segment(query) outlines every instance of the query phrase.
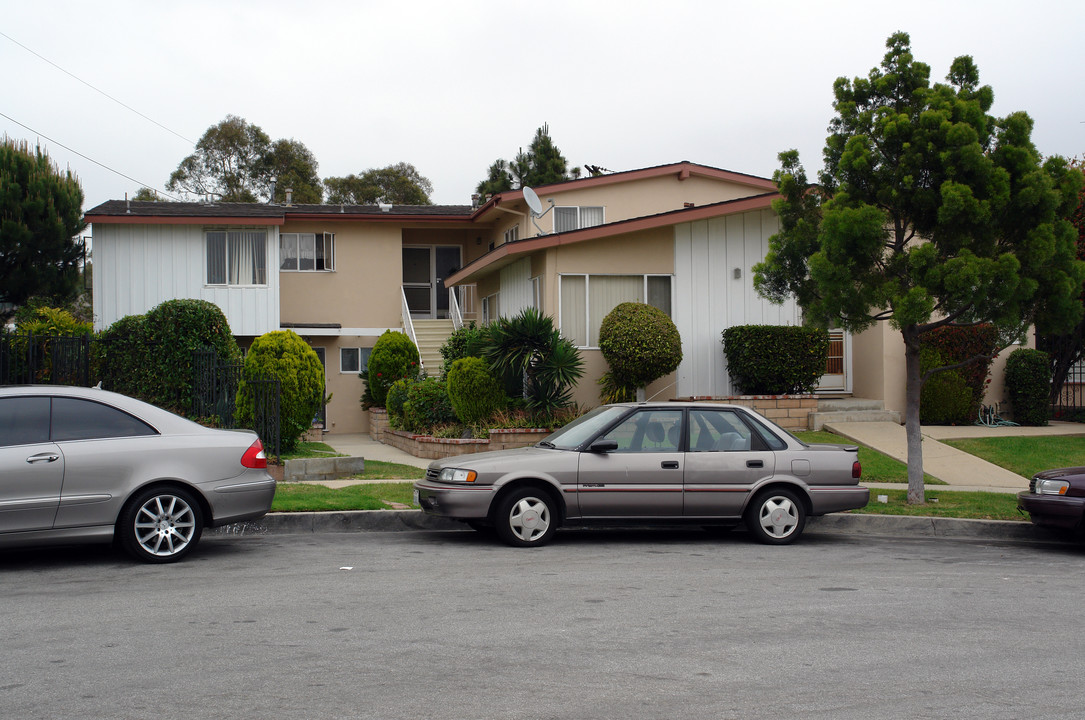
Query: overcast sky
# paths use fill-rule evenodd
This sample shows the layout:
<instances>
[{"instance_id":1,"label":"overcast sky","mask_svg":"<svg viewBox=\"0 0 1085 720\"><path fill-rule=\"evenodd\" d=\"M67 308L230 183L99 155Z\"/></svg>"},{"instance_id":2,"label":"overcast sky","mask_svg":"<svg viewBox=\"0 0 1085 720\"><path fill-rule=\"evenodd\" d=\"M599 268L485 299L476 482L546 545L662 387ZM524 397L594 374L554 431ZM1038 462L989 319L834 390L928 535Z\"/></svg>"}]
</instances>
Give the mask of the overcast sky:
<instances>
[{"instance_id":1,"label":"overcast sky","mask_svg":"<svg viewBox=\"0 0 1085 720\"><path fill-rule=\"evenodd\" d=\"M783 149L798 148L811 176L820 166L835 77L864 75L881 61L887 36L900 29L910 33L915 56L932 67L932 80L943 80L954 56L970 54L995 94L994 115L1025 109L1036 122L1032 138L1043 155L1081 156L1085 151L1085 3L1080 0L868 2L559 0L499 3L466 1L187 1L168 3L109 0L9 2L0 16L1 65L0 134L41 143L56 163L77 173L86 195L84 209L136 192L142 183L159 190L206 129L233 113L262 128L272 139L295 138L314 152L322 179L406 161L434 183L433 202L464 205L494 158L511 158L543 122L571 165L592 164L619 171L685 160L769 178Z\"/></svg>"}]
</instances>

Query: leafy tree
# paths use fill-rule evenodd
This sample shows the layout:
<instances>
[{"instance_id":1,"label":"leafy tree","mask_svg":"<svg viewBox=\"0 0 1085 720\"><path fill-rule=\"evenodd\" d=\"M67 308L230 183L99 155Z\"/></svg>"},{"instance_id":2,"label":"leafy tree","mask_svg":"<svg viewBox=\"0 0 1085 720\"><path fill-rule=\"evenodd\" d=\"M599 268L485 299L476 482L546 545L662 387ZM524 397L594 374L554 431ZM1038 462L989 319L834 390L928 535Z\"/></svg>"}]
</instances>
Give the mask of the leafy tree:
<instances>
[{"instance_id":1,"label":"leafy tree","mask_svg":"<svg viewBox=\"0 0 1085 720\"><path fill-rule=\"evenodd\" d=\"M5 137L0 143L0 308L21 305L33 296L47 296L62 304L74 299L78 291L79 267L83 251L74 239L86 226L82 219L83 194L78 181L69 169L61 173L39 146L31 151L27 143ZM0 321L6 321L14 310L0 309Z\"/></svg>"},{"instance_id":2,"label":"leafy tree","mask_svg":"<svg viewBox=\"0 0 1085 720\"><path fill-rule=\"evenodd\" d=\"M412 164L401 162L384 168L369 169L360 175L353 174L343 177L332 177L325 179L324 184L328 194L328 203L333 204L343 203L364 205L385 202L397 205L432 205L429 195L433 192L432 183L417 170Z\"/></svg>"},{"instance_id":3,"label":"leafy tree","mask_svg":"<svg viewBox=\"0 0 1085 720\"><path fill-rule=\"evenodd\" d=\"M163 200L154 189L146 187L141 187L137 192L132 195L131 200L136 201L144 201L157 202Z\"/></svg>"},{"instance_id":4,"label":"leafy tree","mask_svg":"<svg viewBox=\"0 0 1085 720\"><path fill-rule=\"evenodd\" d=\"M375 343L368 362L367 386L373 405L381 407L385 406L386 397L390 387L400 379L416 379L419 373L420 357L416 346L404 332L386 330Z\"/></svg>"},{"instance_id":5,"label":"leafy tree","mask_svg":"<svg viewBox=\"0 0 1085 720\"><path fill-rule=\"evenodd\" d=\"M494 194L515 188L532 187L562 182L579 177L580 167L568 169L566 160L549 135L548 125L544 123L537 131L526 153L521 149L511 163L501 158L493 162L487 172L487 178L479 183L475 191L482 195Z\"/></svg>"},{"instance_id":6,"label":"leafy tree","mask_svg":"<svg viewBox=\"0 0 1085 720\"><path fill-rule=\"evenodd\" d=\"M318 174L318 162L306 146L299 141L292 139L279 139L271 145L268 158L271 174L277 178L274 196L270 201L278 203L285 202L287 189L292 189L292 202L304 204L317 204L322 202L323 194L323 186Z\"/></svg>"},{"instance_id":7,"label":"leafy tree","mask_svg":"<svg viewBox=\"0 0 1085 720\"><path fill-rule=\"evenodd\" d=\"M1050 388L1050 400L1053 404L1061 395L1063 387L1072 367L1085 358L1085 319L1081 319L1071 331L1062 333L1048 333L1039 335L1037 339L1038 348L1048 353L1051 363L1052 380ZM1077 205L1070 212L1069 219L1077 231L1077 256L1079 260L1085 260L1085 185L1079 193ZM1080 170L1085 164L1085 160L1077 160L1071 164ZM1085 304L1085 291L1079 297L1079 301Z\"/></svg>"},{"instance_id":8,"label":"leafy tree","mask_svg":"<svg viewBox=\"0 0 1085 720\"><path fill-rule=\"evenodd\" d=\"M774 175L782 197L773 204L782 224L764 261L755 267L755 285L761 294L778 302L793 294L810 322L824 326L835 320L847 330L860 331L884 320L900 331L905 345L909 503L924 503L919 407L922 382L938 368L921 373L920 346L923 336L938 327L990 322L1008 339L1020 336L1030 319L1042 327L1077 322L1082 308L1075 301L1085 278L1085 265L1075 259L1074 228L1064 219L1080 188L1083 177L1059 158L1042 163L1030 139L1032 120L1021 111L1000 119L987 115L994 99L991 87L979 85L979 73L970 56L953 60L946 84L929 82L929 67L913 59L908 34L897 33L888 38L885 59L864 78L839 78L834 85L836 115L830 123L819 187L809 188L796 151L781 153L782 168Z\"/></svg>"},{"instance_id":9,"label":"leafy tree","mask_svg":"<svg viewBox=\"0 0 1085 720\"><path fill-rule=\"evenodd\" d=\"M233 115L228 115L223 121L207 130L197 144L195 153L185 158L171 175L166 185L166 190L197 195L215 194L224 202L257 202L260 197L266 198L272 173L268 160L272 141L261 128Z\"/></svg>"}]
</instances>

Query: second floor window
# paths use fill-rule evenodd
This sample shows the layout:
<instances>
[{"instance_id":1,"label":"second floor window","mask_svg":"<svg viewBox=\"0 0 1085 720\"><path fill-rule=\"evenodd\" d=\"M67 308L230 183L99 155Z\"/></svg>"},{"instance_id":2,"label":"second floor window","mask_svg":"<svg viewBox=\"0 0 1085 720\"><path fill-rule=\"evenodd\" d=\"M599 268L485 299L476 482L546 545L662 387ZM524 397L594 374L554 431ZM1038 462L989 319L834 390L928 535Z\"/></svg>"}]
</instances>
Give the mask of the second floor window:
<instances>
[{"instance_id":1,"label":"second floor window","mask_svg":"<svg viewBox=\"0 0 1085 720\"><path fill-rule=\"evenodd\" d=\"M280 270L287 271L330 271L335 269L334 256L334 233L280 233Z\"/></svg>"},{"instance_id":2,"label":"second floor window","mask_svg":"<svg viewBox=\"0 0 1085 720\"><path fill-rule=\"evenodd\" d=\"M206 232L207 285L266 285L267 249L266 230L211 230Z\"/></svg>"},{"instance_id":3,"label":"second floor window","mask_svg":"<svg viewBox=\"0 0 1085 720\"><path fill-rule=\"evenodd\" d=\"M600 225L604 223L604 208L600 206L557 206L554 210L554 233L561 233Z\"/></svg>"}]
</instances>

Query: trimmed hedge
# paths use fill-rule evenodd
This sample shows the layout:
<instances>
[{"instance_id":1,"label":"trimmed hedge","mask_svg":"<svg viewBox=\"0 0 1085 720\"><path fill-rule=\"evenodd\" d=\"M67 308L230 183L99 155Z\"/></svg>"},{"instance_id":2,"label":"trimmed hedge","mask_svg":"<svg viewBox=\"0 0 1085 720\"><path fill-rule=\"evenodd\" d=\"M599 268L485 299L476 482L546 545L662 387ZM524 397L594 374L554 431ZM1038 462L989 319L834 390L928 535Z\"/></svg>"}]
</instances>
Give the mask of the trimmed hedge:
<instances>
[{"instance_id":1,"label":"trimmed hedge","mask_svg":"<svg viewBox=\"0 0 1085 720\"><path fill-rule=\"evenodd\" d=\"M374 346L369 359L367 380L370 394L375 405L382 408L385 404L388 390L397 380L404 378L412 379L418 376L420 357L417 348L405 333L388 329L380 336Z\"/></svg>"},{"instance_id":2,"label":"trimmed hedge","mask_svg":"<svg viewBox=\"0 0 1085 720\"><path fill-rule=\"evenodd\" d=\"M495 412L505 407L507 400L501 380L494 375L485 361L476 357L466 357L455 360L452 364L447 377L447 391L455 414L461 422L470 425L490 419Z\"/></svg>"},{"instance_id":3,"label":"trimmed hedge","mask_svg":"<svg viewBox=\"0 0 1085 720\"><path fill-rule=\"evenodd\" d=\"M239 361L241 354L224 314L219 307L207 301L194 299L179 299L164 302L144 315L123 317L99 334L94 353L94 369L104 388L139 398L185 416L192 411L192 396L194 351L201 348L213 347L222 363L233 363Z\"/></svg>"},{"instance_id":4,"label":"trimmed hedge","mask_svg":"<svg viewBox=\"0 0 1085 720\"><path fill-rule=\"evenodd\" d=\"M442 378L447 378L454 362L460 359L477 355L480 350L482 332L472 320L469 325L463 326L451 333L440 349L443 360L441 374Z\"/></svg>"},{"instance_id":5,"label":"trimmed hedge","mask_svg":"<svg viewBox=\"0 0 1085 720\"><path fill-rule=\"evenodd\" d=\"M975 361L954 370L936 373L928 378L921 392L921 422L927 424L968 424L976 419L986 390L992 358L985 360ZM934 357L928 354L928 364L923 366L923 372L933 367L957 364L980 355L992 356L999 343L999 333L993 325L984 324L970 327L942 327L927 333L922 340L922 350L929 350L937 354L938 362L934 362ZM953 373L970 393L970 404L966 409L958 402L959 398L938 397L947 391L948 383L956 386L956 380L941 377L947 373ZM924 414L924 403L933 414ZM950 411L946 403L955 404L955 409ZM940 405L941 410L933 410Z\"/></svg>"},{"instance_id":6,"label":"trimmed hedge","mask_svg":"<svg viewBox=\"0 0 1085 720\"><path fill-rule=\"evenodd\" d=\"M935 425L959 425L970 424L977 415L976 401L974 393L958 369L937 372L928 377L921 390L920 411L921 423ZM921 372L948 364L937 350L929 347L922 347L920 353Z\"/></svg>"},{"instance_id":7,"label":"trimmed hedge","mask_svg":"<svg viewBox=\"0 0 1085 720\"><path fill-rule=\"evenodd\" d=\"M829 339L827 330L797 326L746 325L730 327L721 334L730 378L741 393L755 395L799 394L812 392L821 376L825 373L829 348Z\"/></svg>"},{"instance_id":8,"label":"trimmed hedge","mask_svg":"<svg viewBox=\"0 0 1085 720\"><path fill-rule=\"evenodd\" d=\"M406 399L403 405L403 429L414 432L427 432L438 426L455 422L456 416L448 394L445 382L438 379L428 377L408 385L406 393Z\"/></svg>"},{"instance_id":9,"label":"trimmed hedge","mask_svg":"<svg viewBox=\"0 0 1085 720\"><path fill-rule=\"evenodd\" d=\"M1005 370L1005 380L1010 401L1012 405L1014 421L1021 425L1038 426L1048 425L1051 372L1048 353L1037 350L1022 348L1012 352L1008 358Z\"/></svg>"},{"instance_id":10,"label":"trimmed hedge","mask_svg":"<svg viewBox=\"0 0 1085 720\"><path fill-rule=\"evenodd\" d=\"M674 323L664 312L653 306L635 302L626 302L618 305L605 316L599 329L599 347L608 363L614 384L630 388L641 388L677 369L683 357L680 334Z\"/></svg>"},{"instance_id":11,"label":"trimmed hedge","mask_svg":"<svg viewBox=\"0 0 1085 720\"><path fill-rule=\"evenodd\" d=\"M254 420L254 394L247 378L277 378L280 384L280 442L282 450L288 452L296 448L300 439L309 429L324 400L324 368L316 352L299 336L291 330L269 332L254 339L245 358L243 376L238 388L236 404L238 423L251 428Z\"/></svg>"}]
</instances>

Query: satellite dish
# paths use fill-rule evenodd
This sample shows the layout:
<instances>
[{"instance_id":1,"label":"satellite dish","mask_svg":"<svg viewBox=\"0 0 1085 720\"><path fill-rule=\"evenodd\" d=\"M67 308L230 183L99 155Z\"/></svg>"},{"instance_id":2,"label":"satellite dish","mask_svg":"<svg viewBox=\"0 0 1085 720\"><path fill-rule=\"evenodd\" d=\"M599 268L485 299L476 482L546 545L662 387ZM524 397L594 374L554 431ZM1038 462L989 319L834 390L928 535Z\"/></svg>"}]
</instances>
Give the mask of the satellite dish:
<instances>
[{"instance_id":1,"label":"satellite dish","mask_svg":"<svg viewBox=\"0 0 1085 720\"><path fill-rule=\"evenodd\" d=\"M523 196L532 212L536 216L541 216L542 212L542 205L538 196L532 188L524 186L522 189Z\"/></svg>"}]
</instances>

